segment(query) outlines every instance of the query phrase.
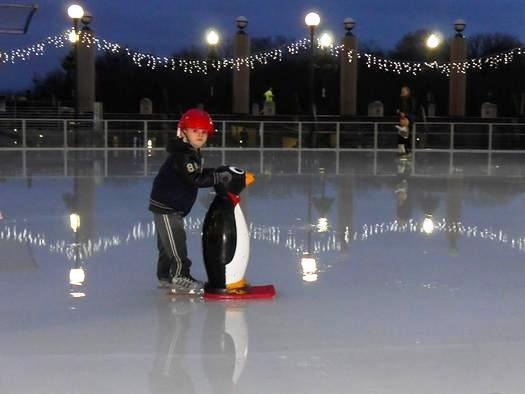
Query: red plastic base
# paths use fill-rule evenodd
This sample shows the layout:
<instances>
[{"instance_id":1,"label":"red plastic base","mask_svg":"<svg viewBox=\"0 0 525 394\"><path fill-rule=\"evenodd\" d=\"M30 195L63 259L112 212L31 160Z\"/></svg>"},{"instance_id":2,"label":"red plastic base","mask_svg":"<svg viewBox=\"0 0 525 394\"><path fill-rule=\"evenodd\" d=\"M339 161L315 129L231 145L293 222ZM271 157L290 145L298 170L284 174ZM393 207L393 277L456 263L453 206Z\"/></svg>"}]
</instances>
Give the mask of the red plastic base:
<instances>
[{"instance_id":1,"label":"red plastic base","mask_svg":"<svg viewBox=\"0 0 525 394\"><path fill-rule=\"evenodd\" d=\"M250 286L239 290L226 293L218 293L204 292L204 298L211 299L252 299L271 298L276 295L276 291L273 285L256 285L254 286Z\"/></svg>"}]
</instances>

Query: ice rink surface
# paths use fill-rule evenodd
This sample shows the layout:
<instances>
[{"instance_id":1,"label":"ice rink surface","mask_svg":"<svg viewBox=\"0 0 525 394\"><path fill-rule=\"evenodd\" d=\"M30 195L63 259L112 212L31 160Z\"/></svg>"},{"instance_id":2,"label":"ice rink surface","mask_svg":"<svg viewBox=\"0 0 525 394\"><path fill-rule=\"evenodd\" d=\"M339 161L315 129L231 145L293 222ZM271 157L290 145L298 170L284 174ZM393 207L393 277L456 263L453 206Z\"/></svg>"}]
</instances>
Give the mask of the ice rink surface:
<instances>
[{"instance_id":1,"label":"ice rink surface","mask_svg":"<svg viewBox=\"0 0 525 394\"><path fill-rule=\"evenodd\" d=\"M155 151L143 172L143 156L125 152L101 152L64 157L62 152L29 152L23 158L19 153L1 152L0 180L0 394L206 393L502 394L522 394L525 386L525 176L523 155L420 153L404 163L393 154L308 152L298 158L296 152L205 152L210 167L225 162L254 171L258 179L242 194L242 206L251 231L251 255L247 278L253 284L273 283L279 295L269 301L213 302L191 297L175 298L156 288L156 243L152 218L147 208L151 182L163 155ZM213 196L210 189L203 189L186 221L193 275L205 280L199 233L206 209ZM81 223L76 233L71 229L69 215L78 212Z\"/></svg>"}]
</instances>

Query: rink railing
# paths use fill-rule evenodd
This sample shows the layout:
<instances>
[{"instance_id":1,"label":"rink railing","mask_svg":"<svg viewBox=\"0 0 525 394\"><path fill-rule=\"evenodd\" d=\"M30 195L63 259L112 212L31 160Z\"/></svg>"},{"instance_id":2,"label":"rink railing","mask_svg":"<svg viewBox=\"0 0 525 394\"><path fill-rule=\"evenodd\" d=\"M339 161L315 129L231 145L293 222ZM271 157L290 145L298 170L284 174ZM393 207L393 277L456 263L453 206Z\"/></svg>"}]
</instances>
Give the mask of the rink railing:
<instances>
[{"instance_id":1,"label":"rink railing","mask_svg":"<svg viewBox=\"0 0 525 394\"><path fill-rule=\"evenodd\" d=\"M61 119L0 119L0 157L3 163L0 169L0 176L13 173L23 176L30 174L47 174L40 167L61 166L50 174L71 175L75 159L101 167L93 171L105 175L120 174L118 167L135 166L134 174L149 175L154 174L163 159L166 142L175 135L177 121L163 120L105 120L101 121ZM212 164L229 163L234 153L236 161L242 158L250 168L258 168L261 173L275 171L282 162L291 158L296 164L293 173L306 173L318 167L330 168L333 173L345 173L345 161L358 160L355 167L368 165L367 173L377 174L384 170L379 163L384 155L392 155L397 149L397 131L394 122L302 122L280 121L232 121L216 121L217 132L208 139L206 157L212 156ZM525 123L457 123L415 123L411 135L411 143L415 157L418 153L443 154L435 156L446 162L447 171L452 171L463 153L477 153L484 157L485 174L490 175L495 167L493 157L499 158L498 154L525 153ZM410 172L418 173L413 165ZM324 157L321 162L313 156ZM129 175L122 169L122 175Z\"/></svg>"},{"instance_id":2,"label":"rink railing","mask_svg":"<svg viewBox=\"0 0 525 394\"><path fill-rule=\"evenodd\" d=\"M227 121L216 121L217 132L208 139L208 148L232 149L268 149L305 150L309 149L324 150L395 150L397 146L396 122L303 122L281 121ZM163 149L167 140L174 135L178 121L166 120L105 120L101 121L61 119L0 119L0 149L57 148L70 149ZM411 143L414 151L423 150L444 151L457 150L473 152L494 151L525 151L525 123L445 123L428 122L415 123L411 135Z\"/></svg>"}]
</instances>

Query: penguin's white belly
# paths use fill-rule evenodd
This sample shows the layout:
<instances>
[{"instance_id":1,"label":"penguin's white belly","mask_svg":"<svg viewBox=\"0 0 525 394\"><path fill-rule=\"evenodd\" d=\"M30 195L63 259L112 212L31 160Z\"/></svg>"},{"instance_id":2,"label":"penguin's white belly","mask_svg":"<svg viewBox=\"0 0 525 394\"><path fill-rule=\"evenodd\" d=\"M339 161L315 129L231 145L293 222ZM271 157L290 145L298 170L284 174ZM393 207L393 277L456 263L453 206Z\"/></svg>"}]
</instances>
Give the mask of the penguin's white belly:
<instances>
[{"instance_id":1,"label":"penguin's white belly","mask_svg":"<svg viewBox=\"0 0 525 394\"><path fill-rule=\"evenodd\" d=\"M236 232L237 236L235 253L231 261L226 266L226 285L240 281L244 278L249 258L249 232L244 215L239 205L236 205L234 209L234 213L236 228Z\"/></svg>"}]
</instances>

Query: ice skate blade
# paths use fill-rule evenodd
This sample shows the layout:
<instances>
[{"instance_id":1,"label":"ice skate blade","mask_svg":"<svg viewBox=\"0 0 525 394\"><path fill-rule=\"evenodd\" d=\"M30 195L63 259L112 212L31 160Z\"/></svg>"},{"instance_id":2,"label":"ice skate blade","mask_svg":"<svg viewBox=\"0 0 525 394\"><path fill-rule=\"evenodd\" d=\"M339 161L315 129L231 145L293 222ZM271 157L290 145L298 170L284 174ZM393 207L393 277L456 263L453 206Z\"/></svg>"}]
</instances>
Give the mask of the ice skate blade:
<instances>
[{"instance_id":1,"label":"ice skate blade","mask_svg":"<svg viewBox=\"0 0 525 394\"><path fill-rule=\"evenodd\" d=\"M168 292L169 295L174 296L201 296L204 294L204 290L196 291L195 290L189 291L178 291L175 289L169 289Z\"/></svg>"}]
</instances>

